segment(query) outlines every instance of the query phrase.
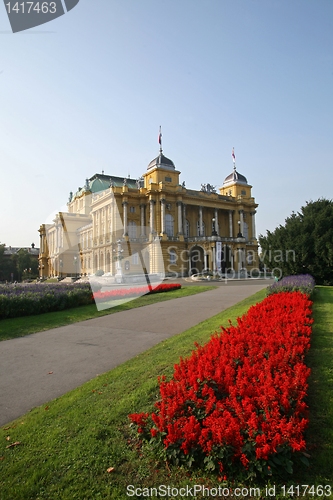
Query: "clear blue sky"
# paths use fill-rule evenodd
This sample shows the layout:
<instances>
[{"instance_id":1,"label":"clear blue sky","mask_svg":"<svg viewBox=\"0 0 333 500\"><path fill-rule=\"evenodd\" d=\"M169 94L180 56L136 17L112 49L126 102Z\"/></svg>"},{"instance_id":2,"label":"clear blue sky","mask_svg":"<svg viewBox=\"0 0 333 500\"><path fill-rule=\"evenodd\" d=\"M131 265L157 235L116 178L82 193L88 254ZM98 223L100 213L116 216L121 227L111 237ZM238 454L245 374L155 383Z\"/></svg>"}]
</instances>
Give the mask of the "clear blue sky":
<instances>
[{"instance_id":1,"label":"clear blue sky","mask_svg":"<svg viewBox=\"0 0 333 500\"><path fill-rule=\"evenodd\" d=\"M231 151L235 148L237 170L248 178L258 205L257 232L264 234L276 227L308 201L323 197L332 199L333 175L333 1L328 0L81 0L73 10L56 20L25 32L12 34L4 6L0 6L0 158L1 182L0 211L1 215L0 242L15 246L39 245L38 230L40 224L47 221L51 213L65 208L69 192L74 191L96 172L137 178L145 171L148 164L158 153L158 128L162 125L164 154L173 160L188 188L199 190L202 182L220 186L233 167Z\"/></svg>"}]
</instances>

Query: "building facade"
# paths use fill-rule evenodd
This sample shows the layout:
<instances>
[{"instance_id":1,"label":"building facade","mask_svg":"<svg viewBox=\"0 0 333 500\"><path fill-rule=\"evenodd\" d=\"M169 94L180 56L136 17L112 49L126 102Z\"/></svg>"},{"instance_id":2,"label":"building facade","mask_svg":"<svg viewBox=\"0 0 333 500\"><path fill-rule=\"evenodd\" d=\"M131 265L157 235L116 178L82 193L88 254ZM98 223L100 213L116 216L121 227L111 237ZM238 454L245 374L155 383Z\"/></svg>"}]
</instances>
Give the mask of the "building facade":
<instances>
[{"instance_id":1,"label":"building facade","mask_svg":"<svg viewBox=\"0 0 333 500\"><path fill-rule=\"evenodd\" d=\"M252 187L244 176L237 172L236 168L226 177L218 191L212 184L202 184L199 190L186 189L185 182L180 183L179 172L172 161L164 155L161 147L158 156L149 164L141 179L122 178L103 174L96 174L85 182L84 186L75 193L70 193L67 212L59 212L51 224L42 224L39 229L40 240L39 268L41 277L57 276L90 275L103 272L115 275L121 266L123 274L137 274L140 269L150 273L164 273L168 276L187 276L207 270L220 273L245 271L250 272L258 268L258 249L255 226L256 203L251 192Z\"/></svg>"}]
</instances>

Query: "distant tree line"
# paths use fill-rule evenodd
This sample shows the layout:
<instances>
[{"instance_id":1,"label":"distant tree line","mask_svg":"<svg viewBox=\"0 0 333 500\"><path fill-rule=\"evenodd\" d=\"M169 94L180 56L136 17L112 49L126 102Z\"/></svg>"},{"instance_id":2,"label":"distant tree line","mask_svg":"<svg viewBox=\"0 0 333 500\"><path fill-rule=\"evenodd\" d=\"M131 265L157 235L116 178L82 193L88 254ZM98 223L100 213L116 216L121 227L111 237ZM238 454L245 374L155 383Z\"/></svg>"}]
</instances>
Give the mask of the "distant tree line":
<instances>
[{"instance_id":1,"label":"distant tree line","mask_svg":"<svg viewBox=\"0 0 333 500\"><path fill-rule=\"evenodd\" d=\"M5 255L5 244L0 244L0 281L3 282L20 281L28 279L33 279L38 277L38 260L26 249L20 249L17 253L10 255Z\"/></svg>"},{"instance_id":2,"label":"distant tree line","mask_svg":"<svg viewBox=\"0 0 333 500\"><path fill-rule=\"evenodd\" d=\"M333 285L333 201L322 198L316 201L307 202L305 206L301 208L300 212L293 213L285 221L285 226L280 225L273 232L267 231L267 236L259 235L262 262L269 268L280 268L284 276L299 274L311 274L315 279L317 284Z\"/></svg>"}]
</instances>

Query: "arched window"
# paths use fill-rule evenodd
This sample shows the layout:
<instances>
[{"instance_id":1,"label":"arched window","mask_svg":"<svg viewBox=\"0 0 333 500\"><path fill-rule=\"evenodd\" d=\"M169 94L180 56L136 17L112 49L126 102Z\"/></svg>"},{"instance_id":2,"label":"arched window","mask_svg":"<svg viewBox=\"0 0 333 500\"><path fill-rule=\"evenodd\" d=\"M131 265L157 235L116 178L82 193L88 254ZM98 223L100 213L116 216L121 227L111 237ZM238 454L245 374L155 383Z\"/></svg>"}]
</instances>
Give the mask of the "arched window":
<instances>
[{"instance_id":1,"label":"arched window","mask_svg":"<svg viewBox=\"0 0 333 500\"><path fill-rule=\"evenodd\" d=\"M171 214L166 214L165 218L166 232L167 236L171 237L174 236L174 220Z\"/></svg>"}]
</instances>

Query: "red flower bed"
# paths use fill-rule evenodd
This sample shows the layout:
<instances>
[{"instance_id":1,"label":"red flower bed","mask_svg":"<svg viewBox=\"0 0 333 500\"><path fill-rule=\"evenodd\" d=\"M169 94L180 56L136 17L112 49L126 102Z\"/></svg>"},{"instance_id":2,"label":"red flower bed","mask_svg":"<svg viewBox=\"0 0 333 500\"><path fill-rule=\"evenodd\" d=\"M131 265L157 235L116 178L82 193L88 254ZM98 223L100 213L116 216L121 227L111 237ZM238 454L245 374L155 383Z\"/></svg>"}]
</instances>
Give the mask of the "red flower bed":
<instances>
[{"instance_id":1,"label":"red flower bed","mask_svg":"<svg viewBox=\"0 0 333 500\"><path fill-rule=\"evenodd\" d=\"M274 469L283 467L291 472L293 452L305 450L304 430L307 425L307 406L305 400L309 370L304 363L304 356L309 347L309 340L311 332L311 301L300 292L272 294L262 302L254 306L233 326L222 328L220 333L215 333L205 346L197 345L191 356L175 365L173 378L168 382L163 376L159 381L161 400L155 404L156 412L150 414L133 414L128 417L136 424L142 437L158 440L163 443L167 457L178 463L205 465L207 469L215 469L227 471L243 470L253 475L265 473L271 474Z\"/></svg>"},{"instance_id":2,"label":"red flower bed","mask_svg":"<svg viewBox=\"0 0 333 500\"><path fill-rule=\"evenodd\" d=\"M97 291L93 294L95 300L102 301L106 301L116 299L131 297L139 296L150 293L150 294L155 293L165 292L174 290L182 288L180 284L165 284L163 283L156 286L153 284L149 286L148 284L140 287L128 288L116 288L118 289L103 292Z\"/></svg>"}]
</instances>

